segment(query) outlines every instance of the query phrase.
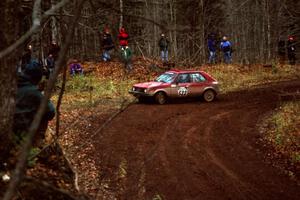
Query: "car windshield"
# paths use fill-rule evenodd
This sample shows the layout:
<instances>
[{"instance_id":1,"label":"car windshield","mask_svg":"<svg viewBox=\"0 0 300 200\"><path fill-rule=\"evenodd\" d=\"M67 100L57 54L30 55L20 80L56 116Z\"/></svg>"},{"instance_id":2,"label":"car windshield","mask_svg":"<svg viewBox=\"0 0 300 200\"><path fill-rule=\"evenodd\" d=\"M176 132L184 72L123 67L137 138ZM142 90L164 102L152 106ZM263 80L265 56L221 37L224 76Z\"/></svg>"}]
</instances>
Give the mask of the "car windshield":
<instances>
[{"instance_id":1,"label":"car windshield","mask_svg":"<svg viewBox=\"0 0 300 200\"><path fill-rule=\"evenodd\" d=\"M173 81L176 75L175 73L165 73L161 75L156 78L155 81L159 82L170 83Z\"/></svg>"}]
</instances>

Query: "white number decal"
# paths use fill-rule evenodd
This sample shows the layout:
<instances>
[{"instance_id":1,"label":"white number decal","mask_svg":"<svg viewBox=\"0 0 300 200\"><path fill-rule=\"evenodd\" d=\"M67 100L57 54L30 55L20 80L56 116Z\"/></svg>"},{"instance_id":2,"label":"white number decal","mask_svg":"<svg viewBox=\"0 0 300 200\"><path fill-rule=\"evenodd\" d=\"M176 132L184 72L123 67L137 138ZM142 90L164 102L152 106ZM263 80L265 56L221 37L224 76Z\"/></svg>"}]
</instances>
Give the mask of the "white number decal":
<instances>
[{"instance_id":1,"label":"white number decal","mask_svg":"<svg viewBox=\"0 0 300 200\"><path fill-rule=\"evenodd\" d=\"M188 94L188 89L185 87L180 87L178 90L178 95L183 96L189 95Z\"/></svg>"}]
</instances>

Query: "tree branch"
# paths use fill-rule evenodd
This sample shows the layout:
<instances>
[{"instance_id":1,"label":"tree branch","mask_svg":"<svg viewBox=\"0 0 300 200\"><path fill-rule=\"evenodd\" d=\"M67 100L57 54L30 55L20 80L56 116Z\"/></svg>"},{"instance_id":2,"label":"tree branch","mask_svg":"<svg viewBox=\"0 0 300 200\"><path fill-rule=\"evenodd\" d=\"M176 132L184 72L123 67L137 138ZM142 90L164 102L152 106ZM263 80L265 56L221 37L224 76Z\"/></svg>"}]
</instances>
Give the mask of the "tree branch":
<instances>
[{"instance_id":1,"label":"tree branch","mask_svg":"<svg viewBox=\"0 0 300 200\"><path fill-rule=\"evenodd\" d=\"M19 158L10 183L8 188L3 199L4 200L11 200L15 193L17 188L20 184L23 178L26 167L27 157L28 159L30 149L32 145L32 141L41 121L44 114L53 89L58 75L62 68L65 64L65 57L73 38L74 32L75 27L80 16L81 11L85 0L80 0L75 12L75 16L72 21L70 28L70 30L67 35L65 44L62 48L61 52L58 59L57 65L52 76L50 78L47 85L44 98L43 98L38 110L30 127L28 133L28 137L24 144L22 148L22 152Z\"/></svg>"},{"instance_id":2,"label":"tree branch","mask_svg":"<svg viewBox=\"0 0 300 200\"><path fill-rule=\"evenodd\" d=\"M20 38L14 43L2 51L0 53L0 59L1 59L11 53L20 46L24 43L25 43L27 39L37 31L40 27L40 23L42 20L47 18L53 14L59 9L65 5L70 0L63 0L57 4L47 11L41 16L40 20L33 21L33 24L31 28ZM35 17L37 16L35 9L33 12L33 18L39 19ZM39 6L35 5L38 3L35 3L34 9ZM39 2L42 0L38 0L35 2Z\"/></svg>"},{"instance_id":3,"label":"tree branch","mask_svg":"<svg viewBox=\"0 0 300 200\"><path fill-rule=\"evenodd\" d=\"M41 0L36 0L33 7L32 20L33 27L34 26L40 27L41 23Z\"/></svg>"},{"instance_id":4,"label":"tree branch","mask_svg":"<svg viewBox=\"0 0 300 200\"><path fill-rule=\"evenodd\" d=\"M64 67L63 72L63 77L62 84L58 99L56 109L56 128L55 139L54 139L57 144L57 141L59 137L60 121L60 108L63 97L63 96L65 89L66 81L67 67Z\"/></svg>"},{"instance_id":5,"label":"tree branch","mask_svg":"<svg viewBox=\"0 0 300 200\"><path fill-rule=\"evenodd\" d=\"M30 182L38 186L41 186L49 189L50 190L54 191L58 193L60 193L70 198L71 199L78 200L80 199L74 196L74 195L67 191L59 188L57 188L48 183L44 181L40 180L30 177L26 176L24 179L25 181Z\"/></svg>"}]
</instances>

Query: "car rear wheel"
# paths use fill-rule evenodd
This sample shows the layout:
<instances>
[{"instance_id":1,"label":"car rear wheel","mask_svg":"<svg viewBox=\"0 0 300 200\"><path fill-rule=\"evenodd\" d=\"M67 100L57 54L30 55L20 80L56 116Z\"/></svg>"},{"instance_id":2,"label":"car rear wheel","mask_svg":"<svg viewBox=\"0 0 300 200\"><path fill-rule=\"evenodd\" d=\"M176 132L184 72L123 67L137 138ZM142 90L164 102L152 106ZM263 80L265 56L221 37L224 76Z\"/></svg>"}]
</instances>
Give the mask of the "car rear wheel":
<instances>
[{"instance_id":1,"label":"car rear wheel","mask_svg":"<svg viewBox=\"0 0 300 200\"><path fill-rule=\"evenodd\" d=\"M207 90L203 93L203 97L204 101L209 102L211 102L215 99L216 95L214 91L212 90Z\"/></svg>"},{"instance_id":2,"label":"car rear wheel","mask_svg":"<svg viewBox=\"0 0 300 200\"><path fill-rule=\"evenodd\" d=\"M165 93L163 92L157 92L159 93L155 94L155 100L158 104L162 105L166 103L167 101L167 97Z\"/></svg>"}]
</instances>

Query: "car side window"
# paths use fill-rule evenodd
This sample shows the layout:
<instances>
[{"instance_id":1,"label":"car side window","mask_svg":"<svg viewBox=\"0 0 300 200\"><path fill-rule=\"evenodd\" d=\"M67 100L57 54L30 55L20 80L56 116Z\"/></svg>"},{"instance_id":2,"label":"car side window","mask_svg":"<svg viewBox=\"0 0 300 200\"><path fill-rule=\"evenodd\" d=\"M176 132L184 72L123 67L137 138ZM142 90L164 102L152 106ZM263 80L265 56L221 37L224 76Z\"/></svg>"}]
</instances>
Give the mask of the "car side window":
<instances>
[{"instance_id":1,"label":"car side window","mask_svg":"<svg viewBox=\"0 0 300 200\"><path fill-rule=\"evenodd\" d=\"M190 79L190 78L189 74L179 74L177 78L177 83L187 83L191 82Z\"/></svg>"},{"instance_id":2,"label":"car side window","mask_svg":"<svg viewBox=\"0 0 300 200\"><path fill-rule=\"evenodd\" d=\"M194 73L190 74L191 78L191 82L197 83L206 81L205 77L199 73Z\"/></svg>"}]
</instances>

